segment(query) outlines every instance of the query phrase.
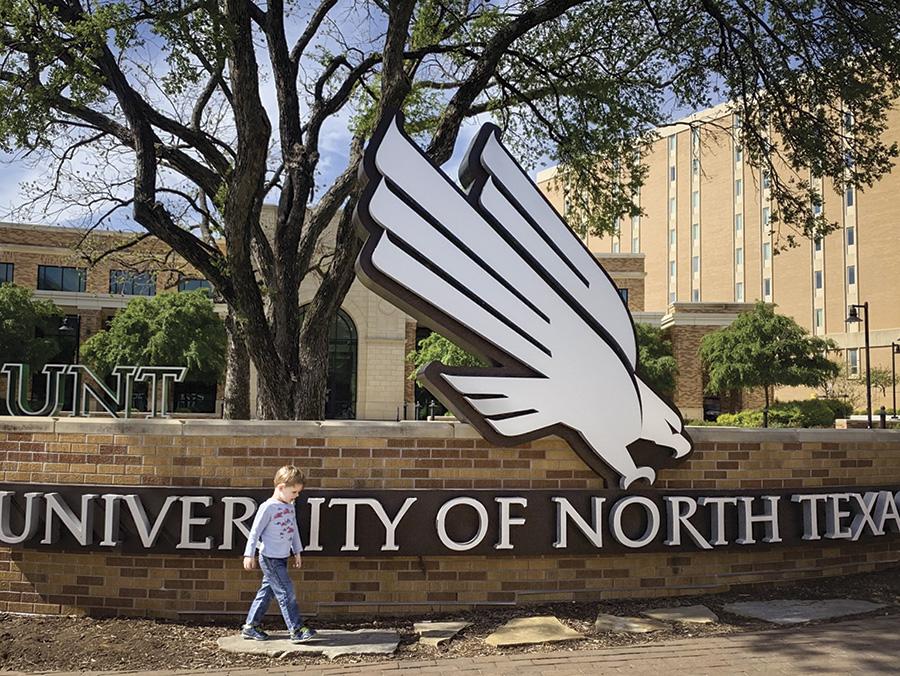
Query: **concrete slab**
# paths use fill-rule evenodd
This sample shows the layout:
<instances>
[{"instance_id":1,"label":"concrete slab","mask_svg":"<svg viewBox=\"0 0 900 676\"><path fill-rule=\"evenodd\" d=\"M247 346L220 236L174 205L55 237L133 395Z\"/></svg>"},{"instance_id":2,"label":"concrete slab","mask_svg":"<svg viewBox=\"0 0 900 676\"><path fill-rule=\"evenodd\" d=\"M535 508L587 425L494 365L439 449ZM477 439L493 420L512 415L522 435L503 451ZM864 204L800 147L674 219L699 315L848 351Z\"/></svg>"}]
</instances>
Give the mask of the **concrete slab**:
<instances>
[{"instance_id":1,"label":"concrete slab","mask_svg":"<svg viewBox=\"0 0 900 676\"><path fill-rule=\"evenodd\" d=\"M538 616L527 618L520 618L509 621L485 639L486 644L493 646L501 646L522 645L574 640L583 638L582 634L567 627L554 616Z\"/></svg>"},{"instance_id":2,"label":"concrete slab","mask_svg":"<svg viewBox=\"0 0 900 676\"><path fill-rule=\"evenodd\" d=\"M745 602L726 604L723 608L728 612L743 616L762 620L781 625L794 624L870 612L885 607L884 605L861 600L847 599L801 600L780 599L781 600Z\"/></svg>"},{"instance_id":3,"label":"concrete slab","mask_svg":"<svg viewBox=\"0 0 900 676\"><path fill-rule=\"evenodd\" d=\"M424 621L414 624L414 630L420 637L419 644L432 647L436 647L450 640L472 623L466 622L440 622Z\"/></svg>"},{"instance_id":4,"label":"concrete slab","mask_svg":"<svg viewBox=\"0 0 900 676\"><path fill-rule=\"evenodd\" d=\"M665 629L669 627L665 623L654 620L634 617L623 617L605 614L600 613L597 618L594 625L595 631L600 632L627 633L648 633Z\"/></svg>"},{"instance_id":5,"label":"concrete slab","mask_svg":"<svg viewBox=\"0 0 900 676\"><path fill-rule=\"evenodd\" d=\"M705 606L701 605L696 605L692 606L686 606L662 608L651 609L642 613L644 616L661 621L670 622L705 624L718 622L718 617L709 609Z\"/></svg>"},{"instance_id":6,"label":"concrete slab","mask_svg":"<svg viewBox=\"0 0 900 676\"><path fill-rule=\"evenodd\" d=\"M319 630L315 638L300 644L291 644L288 632L271 632L269 641L256 641L244 639L239 634L220 638L217 642L220 648L228 652L264 655L276 658L299 654L321 654L330 659L344 655L383 654L388 655L394 653L399 645L400 637L399 632L392 630L376 630L363 629L354 631L332 630Z\"/></svg>"}]
</instances>

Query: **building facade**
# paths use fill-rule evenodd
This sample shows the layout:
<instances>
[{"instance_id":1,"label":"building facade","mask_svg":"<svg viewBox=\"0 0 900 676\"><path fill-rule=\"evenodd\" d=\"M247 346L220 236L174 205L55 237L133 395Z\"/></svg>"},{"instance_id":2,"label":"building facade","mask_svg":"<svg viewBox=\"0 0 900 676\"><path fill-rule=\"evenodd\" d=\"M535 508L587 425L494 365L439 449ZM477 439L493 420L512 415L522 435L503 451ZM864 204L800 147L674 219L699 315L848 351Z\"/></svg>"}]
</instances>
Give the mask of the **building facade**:
<instances>
[{"instance_id":1,"label":"building facade","mask_svg":"<svg viewBox=\"0 0 900 676\"><path fill-rule=\"evenodd\" d=\"M659 131L644 160L649 172L638 199L644 215L621 221L617 236L585 238L591 251L642 253L646 263L645 310L670 315L673 308L693 306L711 316L716 305L751 303L758 300L776 304L778 312L792 317L812 334L834 340L851 376L865 377L864 325L846 322L849 305L868 303L872 367L891 368L891 342L900 342L900 214L895 197L900 191L900 172L896 169L871 188L840 191L805 172L797 172L823 196L824 216L841 227L815 243L799 237L799 246L776 253L778 241L770 220L774 210L768 177L748 161L733 132L740 121L725 104L699 113ZM561 212L565 201L555 168L539 173L537 182ZM888 115L887 142L900 141L900 109L894 107ZM873 407L891 406L892 392L873 391ZM811 395L810 391L786 388L776 393L780 399ZM848 115L843 123L852 130L852 120Z\"/></svg>"},{"instance_id":2,"label":"building facade","mask_svg":"<svg viewBox=\"0 0 900 676\"><path fill-rule=\"evenodd\" d=\"M0 225L0 282L9 282L31 289L36 297L52 300L68 317L60 330L61 353L52 361L72 363L79 345L104 328L109 320L135 296L211 288L207 281L158 241L146 239L127 253L105 257L91 266L90 258L129 241L135 234L97 231L86 237L83 232L69 228L5 223ZM420 418L431 412L429 394L420 390L411 377L412 367L406 356L415 349L417 341L430 331L355 280L345 298L331 335L327 418L390 420ZM621 294L638 321L658 322L661 314L644 314L644 257L640 254L607 254L598 256L620 290ZM221 416L223 383L213 388L192 384L176 387L174 406L177 415ZM300 287L301 303L310 302L317 287L316 277L309 274ZM257 396L256 378L251 364L251 407ZM6 395L4 377L0 376L0 398ZM225 304L216 303L217 311L224 316ZM271 210L263 215L271 220Z\"/></svg>"}]
</instances>

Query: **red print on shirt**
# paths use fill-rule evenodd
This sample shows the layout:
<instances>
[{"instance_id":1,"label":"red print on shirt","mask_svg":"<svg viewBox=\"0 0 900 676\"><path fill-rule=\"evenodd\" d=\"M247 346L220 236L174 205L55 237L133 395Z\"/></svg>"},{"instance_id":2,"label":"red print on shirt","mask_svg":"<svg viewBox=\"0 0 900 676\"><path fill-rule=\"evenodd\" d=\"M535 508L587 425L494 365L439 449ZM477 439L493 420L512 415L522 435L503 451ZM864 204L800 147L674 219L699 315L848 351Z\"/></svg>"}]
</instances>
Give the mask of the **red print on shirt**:
<instances>
[{"instance_id":1,"label":"red print on shirt","mask_svg":"<svg viewBox=\"0 0 900 676\"><path fill-rule=\"evenodd\" d=\"M273 522L279 529L279 534L284 540L291 539L295 530L294 517L293 509L279 509L273 516Z\"/></svg>"}]
</instances>

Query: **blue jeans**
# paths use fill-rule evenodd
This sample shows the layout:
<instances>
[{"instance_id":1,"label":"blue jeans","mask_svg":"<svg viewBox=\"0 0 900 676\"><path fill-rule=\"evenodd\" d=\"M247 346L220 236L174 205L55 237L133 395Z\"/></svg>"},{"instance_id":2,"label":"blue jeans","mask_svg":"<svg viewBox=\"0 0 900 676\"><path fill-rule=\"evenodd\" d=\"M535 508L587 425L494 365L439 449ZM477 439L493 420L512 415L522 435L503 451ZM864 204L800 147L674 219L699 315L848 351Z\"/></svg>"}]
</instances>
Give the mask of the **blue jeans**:
<instances>
[{"instance_id":1,"label":"blue jeans","mask_svg":"<svg viewBox=\"0 0 900 676\"><path fill-rule=\"evenodd\" d=\"M292 582L288 572L288 559L272 558L260 555L258 560L263 576L261 585L252 603L246 619L246 625L260 625L272 599L276 599L288 629L292 632L300 629L303 625L303 619L300 614Z\"/></svg>"}]
</instances>

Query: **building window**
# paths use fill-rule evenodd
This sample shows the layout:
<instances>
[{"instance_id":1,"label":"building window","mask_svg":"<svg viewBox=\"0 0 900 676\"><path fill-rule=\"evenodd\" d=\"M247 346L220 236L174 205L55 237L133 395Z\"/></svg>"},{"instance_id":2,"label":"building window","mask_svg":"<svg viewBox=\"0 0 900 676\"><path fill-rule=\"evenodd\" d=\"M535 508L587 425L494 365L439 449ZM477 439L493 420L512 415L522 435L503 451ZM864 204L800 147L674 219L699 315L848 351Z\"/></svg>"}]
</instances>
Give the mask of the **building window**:
<instances>
[{"instance_id":1,"label":"building window","mask_svg":"<svg viewBox=\"0 0 900 676\"><path fill-rule=\"evenodd\" d=\"M629 297L629 290L626 288L618 288L617 290L622 300L627 306Z\"/></svg>"},{"instance_id":2,"label":"building window","mask_svg":"<svg viewBox=\"0 0 900 676\"><path fill-rule=\"evenodd\" d=\"M632 249L632 253L639 253L640 251L639 236L636 235L632 237L632 243L631 247Z\"/></svg>"},{"instance_id":3,"label":"building window","mask_svg":"<svg viewBox=\"0 0 900 676\"><path fill-rule=\"evenodd\" d=\"M674 278L676 274L676 263L673 259L672 261L669 261L669 271L670 277Z\"/></svg>"},{"instance_id":4,"label":"building window","mask_svg":"<svg viewBox=\"0 0 900 676\"><path fill-rule=\"evenodd\" d=\"M692 241L696 243L699 239L700 233L700 228L699 223L693 223L691 231Z\"/></svg>"},{"instance_id":5,"label":"building window","mask_svg":"<svg viewBox=\"0 0 900 676\"><path fill-rule=\"evenodd\" d=\"M697 128L692 128L691 133L691 137L692 147L695 151L699 148L700 136L700 130Z\"/></svg>"},{"instance_id":6,"label":"building window","mask_svg":"<svg viewBox=\"0 0 900 676\"><path fill-rule=\"evenodd\" d=\"M739 179L735 181L735 196L737 197L741 197L742 195L742 181L743 180Z\"/></svg>"},{"instance_id":7,"label":"building window","mask_svg":"<svg viewBox=\"0 0 900 676\"><path fill-rule=\"evenodd\" d=\"M735 231L742 231L743 225L743 214L735 214Z\"/></svg>"},{"instance_id":8,"label":"building window","mask_svg":"<svg viewBox=\"0 0 900 676\"><path fill-rule=\"evenodd\" d=\"M821 252L822 250L823 245L823 241L821 237L817 237L814 241L814 248L815 252Z\"/></svg>"},{"instance_id":9,"label":"building window","mask_svg":"<svg viewBox=\"0 0 900 676\"><path fill-rule=\"evenodd\" d=\"M848 285L852 285L856 284L856 279L855 266L852 265L847 267L847 273Z\"/></svg>"},{"instance_id":10,"label":"building window","mask_svg":"<svg viewBox=\"0 0 900 676\"><path fill-rule=\"evenodd\" d=\"M852 226L848 226L846 229L846 234L847 246L853 246L855 243L855 228Z\"/></svg>"},{"instance_id":11,"label":"building window","mask_svg":"<svg viewBox=\"0 0 900 676\"><path fill-rule=\"evenodd\" d=\"M765 206L762 210L762 223L764 227L769 225L770 221L770 208Z\"/></svg>"},{"instance_id":12,"label":"building window","mask_svg":"<svg viewBox=\"0 0 900 676\"><path fill-rule=\"evenodd\" d=\"M14 263L4 263L0 262L0 284L5 283L12 283L14 280Z\"/></svg>"},{"instance_id":13,"label":"building window","mask_svg":"<svg viewBox=\"0 0 900 676\"><path fill-rule=\"evenodd\" d=\"M672 197L669 200L669 215L674 218L676 214L676 198Z\"/></svg>"},{"instance_id":14,"label":"building window","mask_svg":"<svg viewBox=\"0 0 900 676\"><path fill-rule=\"evenodd\" d=\"M699 208L699 191L693 191L692 194L692 208L696 210L697 209Z\"/></svg>"},{"instance_id":15,"label":"building window","mask_svg":"<svg viewBox=\"0 0 900 676\"><path fill-rule=\"evenodd\" d=\"M212 283L204 279L181 277L178 282L178 292L186 292L200 289L204 289L211 295L213 291Z\"/></svg>"},{"instance_id":16,"label":"building window","mask_svg":"<svg viewBox=\"0 0 900 676\"><path fill-rule=\"evenodd\" d=\"M815 311L815 329L821 329L824 324L824 310L818 307Z\"/></svg>"},{"instance_id":17,"label":"building window","mask_svg":"<svg viewBox=\"0 0 900 676\"><path fill-rule=\"evenodd\" d=\"M676 231L674 228L669 230L669 242L671 246L675 246L676 242Z\"/></svg>"},{"instance_id":18,"label":"building window","mask_svg":"<svg viewBox=\"0 0 900 676\"><path fill-rule=\"evenodd\" d=\"M617 236L616 239L613 240L611 249L612 253L619 253L620 251L620 241Z\"/></svg>"},{"instance_id":19,"label":"building window","mask_svg":"<svg viewBox=\"0 0 900 676\"><path fill-rule=\"evenodd\" d=\"M854 204L854 188L851 186L846 189L846 206L851 208Z\"/></svg>"},{"instance_id":20,"label":"building window","mask_svg":"<svg viewBox=\"0 0 900 676\"><path fill-rule=\"evenodd\" d=\"M821 201L817 201L819 202L813 204L813 216L817 216L821 215L823 209Z\"/></svg>"},{"instance_id":21,"label":"building window","mask_svg":"<svg viewBox=\"0 0 900 676\"><path fill-rule=\"evenodd\" d=\"M676 137L677 136L673 135L669 137L668 142L668 147L670 152L674 152L676 149Z\"/></svg>"},{"instance_id":22,"label":"building window","mask_svg":"<svg viewBox=\"0 0 900 676\"><path fill-rule=\"evenodd\" d=\"M737 266L742 266L744 261L743 248L737 248L735 251L735 262Z\"/></svg>"},{"instance_id":23,"label":"building window","mask_svg":"<svg viewBox=\"0 0 900 676\"><path fill-rule=\"evenodd\" d=\"M849 130L853 128L854 118L852 112L846 111L843 117L845 130Z\"/></svg>"},{"instance_id":24,"label":"building window","mask_svg":"<svg viewBox=\"0 0 900 676\"><path fill-rule=\"evenodd\" d=\"M700 256L692 256L692 273L696 274L699 273L700 267Z\"/></svg>"},{"instance_id":25,"label":"building window","mask_svg":"<svg viewBox=\"0 0 900 676\"><path fill-rule=\"evenodd\" d=\"M669 170L669 180L671 181L675 181L676 179L676 166L674 165L670 165Z\"/></svg>"},{"instance_id":26,"label":"building window","mask_svg":"<svg viewBox=\"0 0 900 676\"><path fill-rule=\"evenodd\" d=\"M692 161L692 173L694 176L698 176L699 174L700 167L700 163L699 159L694 158Z\"/></svg>"},{"instance_id":27,"label":"building window","mask_svg":"<svg viewBox=\"0 0 900 676\"><path fill-rule=\"evenodd\" d=\"M849 376L859 376L859 353L858 348L849 348L847 351L847 363Z\"/></svg>"},{"instance_id":28,"label":"building window","mask_svg":"<svg viewBox=\"0 0 900 676\"><path fill-rule=\"evenodd\" d=\"M700 302L700 290L696 288L692 290L692 302Z\"/></svg>"},{"instance_id":29,"label":"building window","mask_svg":"<svg viewBox=\"0 0 900 676\"><path fill-rule=\"evenodd\" d=\"M742 282L735 283L735 302L744 302L744 286Z\"/></svg>"},{"instance_id":30,"label":"building window","mask_svg":"<svg viewBox=\"0 0 900 676\"><path fill-rule=\"evenodd\" d=\"M155 295L156 291L156 283L155 276L147 272L136 273L128 271L118 270L110 270L109 294L128 295L151 296Z\"/></svg>"},{"instance_id":31,"label":"building window","mask_svg":"<svg viewBox=\"0 0 900 676\"><path fill-rule=\"evenodd\" d=\"M738 146L735 146L735 162L739 164L742 160L742 148L740 145L736 145Z\"/></svg>"},{"instance_id":32,"label":"building window","mask_svg":"<svg viewBox=\"0 0 900 676\"><path fill-rule=\"evenodd\" d=\"M771 296L771 279L767 277L763 279L763 294L764 298Z\"/></svg>"},{"instance_id":33,"label":"building window","mask_svg":"<svg viewBox=\"0 0 900 676\"><path fill-rule=\"evenodd\" d=\"M38 289L43 290L71 292L85 292L86 270L82 268L38 265Z\"/></svg>"},{"instance_id":34,"label":"building window","mask_svg":"<svg viewBox=\"0 0 900 676\"><path fill-rule=\"evenodd\" d=\"M670 291L669 294L669 303L674 303L676 300L676 295L675 291Z\"/></svg>"},{"instance_id":35,"label":"building window","mask_svg":"<svg viewBox=\"0 0 900 676\"><path fill-rule=\"evenodd\" d=\"M821 290L823 287L823 272L818 270L814 272L815 288L817 290Z\"/></svg>"},{"instance_id":36,"label":"building window","mask_svg":"<svg viewBox=\"0 0 900 676\"><path fill-rule=\"evenodd\" d=\"M763 253L763 261L770 261L771 257L771 244L768 242L764 242L762 247Z\"/></svg>"},{"instance_id":37,"label":"building window","mask_svg":"<svg viewBox=\"0 0 900 676\"><path fill-rule=\"evenodd\" d=\"M770 174L766 171L762 171L762 186L764 190L769 189L771 184Z\"/></svg>"}]
</instances>

